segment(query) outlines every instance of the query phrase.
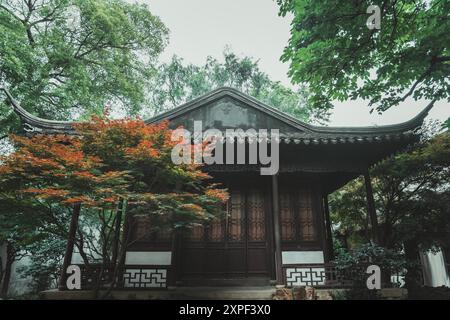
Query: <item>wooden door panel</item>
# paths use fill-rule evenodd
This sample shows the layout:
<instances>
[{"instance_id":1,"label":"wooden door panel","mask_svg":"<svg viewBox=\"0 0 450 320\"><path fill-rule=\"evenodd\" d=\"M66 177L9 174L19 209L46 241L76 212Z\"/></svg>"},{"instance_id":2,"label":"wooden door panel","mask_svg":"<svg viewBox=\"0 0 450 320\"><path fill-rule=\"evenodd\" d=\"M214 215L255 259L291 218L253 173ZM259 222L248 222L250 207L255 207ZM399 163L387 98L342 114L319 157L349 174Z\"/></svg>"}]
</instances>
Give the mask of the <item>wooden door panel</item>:
<instances>
[{"instance_id":1,"label":"wooden door panel","mask_svg":"<svg viewBox=\"0 0 450 320\"><path fill-rule=\"evenodd\" d=\"M227 251L227 260L228 264L227 269L227 273L231 275L236 274L238 274L245 275L246 269L245 249L243 248L228 248Z\"/></svg>"},{"instance_id":2,"label":"wooden door panel","mask_svg":"<svg viewBox=\"0 0 450 320\"><path fill-rule=\"evenodd\" d=\"M303 245L308 243L312 244L317 242L319 239L319 228L317 219L317 215L314 215L314 194L310 189L304 188L281 189L279 197L280 199L280 213L281 239L284 247L291 245L296 246L300 243Z\"/></svg>"},{"instance_id":3,"label":"wooden door panel","mask_svg":"<svg viewBox=\"0 0 450 320\"><path fill-rule=\"evenodd\" d=\"M248 273L251 274L263 274L267 273L268 267L268 260L267 249L264 247L260 248L249 248L248 251Z\"/></svg>"},{"instance_id":4,"label":"wooden door panel","mask_svg":"<svg viewBox=\"0 0 450 320\"><path fill-rule=\"evenodd\" d=\"M224 248L207 248L206 253L204 267L204 273L209 275L216 276L224 276L227 270L226 266L227 262Z\"/></svg>"},{"instance_id":5,"label":"wooden door panel","mask_svg":"<svg viewBox=\"0 0 450 320\"><path fill-rule=\"evenodd\" d=\"M186 275L201 275L204 271L204 258L206 251L202 248L185 248L182 255L183 259L181 259L181 268Z\"/></svg>"},{"instance_id":6,"label":"wooden door panel","mask_svg":"<svg viewBox=\"0 0 450 320\"><path fill-rule=\"evenodd\" d=\"M182 267L180 271L182 279L198 276L202 278L219 279L226 279L256 277L270 277L271 264L270 259L270 231L269 224L270 206L267 200L268 194L261 190L253 189L246 190L231 190L227 210L228 214L225 219L213 221L207 226L194 228L182 244L181 253Z\"/></svg>"},{"instance_id":7,"label":"wooden door panel","mask_svg":"<svg viewBox=\"0 0 450 320\"><path fill-rule=\"evenodd\" d=\"M226 233L226 239L228 243L241 242L245 240L245 195L242 191L232 191L230 194L230 198L228 206L227 228Z\"/></svg>"},{"instance_id":8,"label":"wooden door panel","mask_svg":"<svg viewBox=\"0 0 450 320\"><path fill-rule=\"evenodd\" d=\"M266 241L266 217L264 196L263 192L256 190L250 190L247 195L246 203L247 205L247 232L248 236L247 238L248 242L257 241Z\"/></svg>"}]
</instances>

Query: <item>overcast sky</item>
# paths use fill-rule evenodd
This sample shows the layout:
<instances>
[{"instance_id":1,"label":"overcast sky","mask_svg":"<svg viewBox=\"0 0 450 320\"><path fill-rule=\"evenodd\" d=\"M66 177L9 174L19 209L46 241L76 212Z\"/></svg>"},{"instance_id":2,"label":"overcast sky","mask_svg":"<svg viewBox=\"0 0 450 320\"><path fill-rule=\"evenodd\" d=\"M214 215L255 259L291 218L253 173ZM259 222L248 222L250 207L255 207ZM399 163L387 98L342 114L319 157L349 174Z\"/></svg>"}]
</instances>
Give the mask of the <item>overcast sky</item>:
<instances>
[{"instance_id":1,"label":"overcast sky","mask_svg":"<svg viewBox=\"0 0 450 320\"><path fill-rule=\"evenodd\" d=\"M243 56L251 56L258 60L260 68L274 80L278 80L287 86L291 85L287 75L288 65L280 61L280 56L289 39L290 23L291 17L283 18L278 16L278 7L274 0L139 0L148 4L151 11L161 19L170 30L170 43L161 57L162 61L168 61L173 54L180 56L188 63L203 64L209 55L220 59L225 46L230 46L233 52ZM408 100L400 106L392 108L381 115L375 114L370 114L366 101L337 102L329 125L344 126L357 126L390 124L406 121L413 117L423 108L427 105L427 101L418 101ZM442 120L450 118L450 104L446 102L439 102L431 112L429 117Z\"/></svg>"}]
</instances>

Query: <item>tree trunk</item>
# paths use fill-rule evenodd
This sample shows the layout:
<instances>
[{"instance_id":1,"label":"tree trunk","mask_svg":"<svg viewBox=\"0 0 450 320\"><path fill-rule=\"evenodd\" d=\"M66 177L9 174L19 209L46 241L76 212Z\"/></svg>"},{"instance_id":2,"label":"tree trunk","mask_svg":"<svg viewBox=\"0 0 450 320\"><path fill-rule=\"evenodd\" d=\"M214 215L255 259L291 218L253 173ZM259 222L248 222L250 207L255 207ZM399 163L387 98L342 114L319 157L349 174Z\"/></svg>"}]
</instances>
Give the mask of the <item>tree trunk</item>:
<instances>
[{"instance_id":1,"label":"tree trunk","mask_svg":"<svg viewBox=\"0 0 450 320\"><path fill-rule=\"evenodd\" d=\"M78 221L81 208L81 204L74 204L69 230L67 244L64 258L59 284L59 290L66 290L67 270L68 266L71 264L76 234L78 227Z\"/></svg>"},{"instance_id":2,"label":"tree trunk","mask_svg":"<svg viewBox=\"0 0 450 320\"><path fill-rule=\"evenodd\" d=\"M130 242L130 234L132 229L130 225L132 219L122 207L122 212L124 219L124 224L122 242L120 249L118 253L117 262L113 270L112 280L110 283L109 287L106 291L102 297L103 299L108 298L111 292L117 284L120 288L123 284L123 275L125 267L125 263L127 250Z\"/></svg>"},{"instance_id":3,"label":"tree trunk","mask_svg":"<svg viewBox=\"0 0 450 320\"><path fill-rule=\"evenodd\" d=\"M379 244L379 238L378 223L376 211L372 185L371 182L370 176L368 171L364 172L364 177L366 190L367 206L371 224L372 232L372 239L374 243Z\"/></svg>"},{"instance_id":4,"label":"tree trunk","mask_svg":"<svg viewBox=\"0 0 450 320\"><path fill-rule=\"evenodd\" d=\"M0 298L4 299L7 298L8 291L11 278L12 268L13 264L15 260L15 254L13 250L12 245L8 243L7 246L5 269L3 273L3 277L1 280Z\"/></svg>"},{"instance_id":5,"label":"tree trunk","mask_svg":"<svg viewBox=\"0 0 450 320\"><path fill-rule=\"evenodd\" d=\"M334 260L334 245L333 241L331 223L329 207L328 195L324 195L323 198L324 211L325 229L326 240L327 250L327 258L328 262Z\"/></svg>"},{"instance_id":6,"label":"tree trunk","mask_svg":"<svg viewBox=\"0 0 450 320\"><path fill-rule=\"evenodd\" d=\"M382 227L383 232L382 236L380 240L380 244L384 247L390 249L392 248L392 240L391 242L393 226L392 225L389 221L386 221L383 225L383 229Z\"/></svg>"},{"instance_id":7,"label":"tree trunk","mask_svg":"<svg viewBox=\"0 0 450 320\"><path fill-rule=\"evenodd\" d=\"M117 211L116 216L115 226L114 235L114 239L112 253L112 260L111 258L112 265L115 269L116 263L117 265L118 251L120 239L120 230L122 221L123 201L124 200L120 200L119 202Z\"/></svg>"},{"instance_id":8,"label":"tree trunk","mask_svg":"<svg viewBox=\"0 0 450 320\"><path fill-rule=\"evenodd\" d=\"M2 281L4 272L3 267L3 261L1 255L0 256L0 289L1 287Z\"/></svg>"},{"instance_id":9,"label":"tree trunk","mask_svg":"<svg viewBox=\"0 0 450 320\"><path fill-rule=\"evenodd\" d=\"M1 289L0 294L0 298L4 299L7 298L8 291L11 278L12 266L13 263L8 261L7 260L4 273L2 281Z\"/></svg>"},{"instance_id":10,"label":"tree trunk","mask_svg":"<svg viewBox=\"0 0 450 320\"><path fill-rule=\"evenodd\" d=\"M405 285L408 290L409 294L410 294L416 289L420 286L419 280L420 278L420 273L421 269L419 266L419 251L417 243L414 239L409 241L405 242L404 246L405 250L405 257L409 265L408 268L407 273L405 277Z\"/></svg>"}]
</instances>

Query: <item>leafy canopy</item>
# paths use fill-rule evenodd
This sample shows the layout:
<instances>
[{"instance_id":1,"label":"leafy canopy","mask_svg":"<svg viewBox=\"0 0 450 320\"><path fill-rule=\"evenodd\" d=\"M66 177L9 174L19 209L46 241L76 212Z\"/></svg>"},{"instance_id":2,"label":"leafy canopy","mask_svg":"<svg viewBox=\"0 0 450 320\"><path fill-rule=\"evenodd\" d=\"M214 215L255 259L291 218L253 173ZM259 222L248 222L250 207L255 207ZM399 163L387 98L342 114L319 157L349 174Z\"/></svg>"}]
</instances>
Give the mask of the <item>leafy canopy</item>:
<instances>
[{"instance_id":1,"label":"leafy canopy","mask_svg":"<svg viewBox=\"0 0 450 320\"><path fill-rule=\"evenodd\" d=\"M159 18L153 15L145 5L132 4L123 0L0 0L0 86L8 87L11 92L31 112L41 117L64 120L102 112L103 105L110 104L121 107L126 114L135 114L145 102L144 89L148 87L148 81L154 73L154 61L166 45L168 31ZM9 107L0 101L0 136L18 129L18 124Z\"/></svg>"},{"instance_id":2,"label":"leafy canopy","mask_svg":"<svg viewBox=\"0 0 450 320\"><path fill-rule=\"evenodd\" d=\"M1 198L18 198L27 201L42 201L65 206L71 206L76 203L99 210L114 209L121 198L127 201L130 214L140 214L164 216L170 227L179 227L212 218L221 213L222 203L227 200L227 192L207 183L208 175L200 170L199 164L175 165L171 160L172 147L179 141L171 141L171 133L167 122L147 126L142 120L112 120L95 116L91 121L77 124L77 136L53 135L37 135L30 137L11 136L16 150L8 156L1 158L0 174Z\"/></svg>"},{"instance_id":3,"label":"leafy canopy","mask_svg":"<svg viewBox=\"0 0 450 320\"><path fill-rule=\"evenodd\" d=\"M386 160L374 168L371 172L379 226L381 233L381 245L387 248L401 249L404 243L409 242L415 243L425 250L437 247L447 247L450 242L450 212L449 208L450 194L450 133L444 132L426 141L408 151ZM335 225L338 237L347 239L349 243L354 245L359 243L368 241L368 222L364 203L365 199L364 184L362 180L356 180L333 195L331 203L332 211L332 219Z\"/></svg>"},{"instance_id":4,"label":"leafy canopy","mask_svg":"<svg viewBox=\"0 0 450 320\"><path fill-rule=\"evenodd\" d=\"M223 204L228 198L227 192L208 182L209 176L202 171L199 165L175 165L171 160L171 153L176 141L172 141L167 121L150 126L138 119L111 120L105 117L94 116L89 122L83 122L76 125L77 135L43 135L23 136L11 135L10 139L14 145L14 151L9 155L0 157L0 243L6 242L13 253L10 262L29 254L33 254L32 265L24 274L41 275L33 285L48 287L48 277L56 277L62 251L61 241L65 241L73 204L82 204L82 213L75 241L78 251L86 264L101 257L104 261L111 261L112 244L118 211L119 203L124 204L126 217L143 217L152 220L151 230L168 230L196 225L219 216L223 213ZM42 272L42 261L49 267Z\"/></svg>"},{"instance_id":5,"label":"leafy canopy","mask_svg":"<svg viewBox=\"0 0 450 320\"><path fill-rule=\"evenodd\" d=\"M450 72L450 21L448 17L450 2L439 0L366 0L352 1L330 0L277 0L281 15L293 14L291 37L282 57L283 61L290 62L289 74L294 82L308 84L311 91L310 102L319 109L324 104L336 99L341 101L359 98L368 99L371 106L381 112L411 97L415 99L450 100L449 76ZM366 25L369 15L366 9L371 5L378 5L381 10L381 29L370 30Z\"/></svg>"},{"instance_id":6,"label":"leafy canopy","mask_svg":"<svg viewBox=\"0 0 450 320\"><path fill-rule=\"evenodd\" d=\"M235 88L299 119L307 121L325 122L328 118L331 105L324 105L317 109L308 104L309 92L303 88L294 90L284 86L279 82L271 80L268 75L259 69L258 62L250 57L239 57L228 49L223 52L223 62L209 56L204 65L198 66L191 64L184 64L181 58L174 56L170 63L163 64L159 67L157 76L153 79L152 92L150 93L151 111L158 113L172 108L217 88L226 86Z\"/></svg>"}]
</instances>

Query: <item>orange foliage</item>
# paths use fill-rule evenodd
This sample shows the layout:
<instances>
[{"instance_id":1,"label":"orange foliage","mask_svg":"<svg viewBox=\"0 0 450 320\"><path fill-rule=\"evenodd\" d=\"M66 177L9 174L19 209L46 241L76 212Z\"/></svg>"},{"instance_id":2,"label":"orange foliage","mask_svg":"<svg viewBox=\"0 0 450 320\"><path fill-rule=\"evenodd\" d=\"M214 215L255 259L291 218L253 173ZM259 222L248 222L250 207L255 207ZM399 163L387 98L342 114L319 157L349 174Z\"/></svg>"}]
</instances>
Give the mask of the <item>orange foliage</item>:
<instances>
[{"instance_id":1,"label":"orange foliage","mask_svg":"<svg viewBox=\"0 0 450 320\"><path fill-rule=\"evenodd\" d=\"M160 155L159 150L155 149L151 141L145 140L139 143L136 147L130 148L126 148L125 151L128 156L137 159L158 158Z\"/></svg>"},{"instance_id":2,"label":"orange foliage","mask_svg":"<svg viewBox=\"0 0 450 320\"><path fill-rule=\"evenodd\" d=\"M199 216L204 216L205 214L205 210L200 206L196 204L189 203L187 204L182 204L180 207L185 210L190 211Z\"/></svg>"},{"instance_id":3,"label":"orange foliage","mask_svg":"<svg viewBox=\"0 0 450 320\"><path fill-rule=\"evenodd\" d=\"M78 178L85 179L93 181L97 181L97 177L93 174L87 171L74 171L72 175Z\"/></svg>"},{"instance_id":4,"label":"orange foliage","mask_svg":"<svg viewBox=\"0 0 450 320\"><path fill-rule=\"evenodd\" d=\"M82 195L83 196L71 197L66 199L62 201L63 204L70 205L78 203L83 203L84 206L96 206L97 204L97 202L96 202L89 197Z\"/></svg>"},{"instance_id":5,"label":"orange foliage","mask_svg":"<svg viewBox=\"0 0 450 320\"><path fill-rule=\"evenodd\" d=\"M172 132L167 121L149 125L140 119L128 119L114 120L103 117L95 116L90 121L76 124L77 136L55 135L35 135L31 137L10 136L17 150L8 157L0 158L0 177L20 182L27 186L43 186L43 188L18 188L21 193L31 195L37 198L56 201L64 205L72 205L76 203L98 207L106 206L110 208L122 198L126 198L131 203L158 205L161 200L167 203L176 203L175 207L182 203L181 208L201 218L207 217L206 212L201 204L205 197L210 198L206 204L210 209L212 200L216 202L226 202L229 196L225 190L213 188L205 188L201 182L211 176L200 170L201 164L186 164L177 166L171 162L171 151L179 141L171 141ZM184 191L168 193L175 185L188 185ZM207 143L193 145L193 149L205 148ZM157 178L161 180L154 183Z\"/></svg>"},{"instance_id":6,"label":"orange foliage","mask_svg":"<svg viewBox=\"0 0 450 320\"><path fill-rule=\"evenodd\" d=\"M216 199L222 203L224 203L229 199L229 195L227 191L223 189L209 189L205 190L205 195L206 195L211 198Z\"/></svg>"},{"instance_id":7,"label":"orange foliage","mask_svg":"<svg viewBox=\"0 0 450 320\"><path fill-rule=\"evenodd\" d=\"M24 189L20 192L33 194L36 196L43 199L52 198L62 198L68 195L70 191L60 189L48 188L41 189L31 188L27 188L29 189Z\"/></svg>"}]
</instances>

